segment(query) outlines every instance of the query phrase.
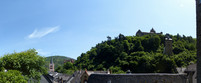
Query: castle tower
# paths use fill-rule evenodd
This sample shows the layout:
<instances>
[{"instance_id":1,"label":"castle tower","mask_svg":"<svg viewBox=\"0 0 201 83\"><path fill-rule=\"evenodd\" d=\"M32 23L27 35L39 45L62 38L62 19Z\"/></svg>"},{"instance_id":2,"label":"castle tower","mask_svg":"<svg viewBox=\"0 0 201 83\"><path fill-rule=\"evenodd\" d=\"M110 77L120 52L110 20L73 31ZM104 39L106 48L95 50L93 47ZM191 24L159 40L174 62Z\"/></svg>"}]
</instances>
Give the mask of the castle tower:
<instances>
[{"instance_id":1,"label":"castle tower","mask_svg":"<svg viewBox=\"0 0 201 83\"><path fill-rule=\"evenodd\" d=\"M172 40L169 36L168 34L167 37L165 39L165 45L164 54L168 55L172 55L173 51L172 53Z\"/></svg>"},{"instance_id":2,"label":"castle tower","mask_svg":"<svg viewBox=\"0 0 201 83\"><path fill-rule=\"evenodd\" d=\"M49 66L49 70L50 72L54 72L54 65L52 56L50 62Z\"/></svg>"}]
</instances>

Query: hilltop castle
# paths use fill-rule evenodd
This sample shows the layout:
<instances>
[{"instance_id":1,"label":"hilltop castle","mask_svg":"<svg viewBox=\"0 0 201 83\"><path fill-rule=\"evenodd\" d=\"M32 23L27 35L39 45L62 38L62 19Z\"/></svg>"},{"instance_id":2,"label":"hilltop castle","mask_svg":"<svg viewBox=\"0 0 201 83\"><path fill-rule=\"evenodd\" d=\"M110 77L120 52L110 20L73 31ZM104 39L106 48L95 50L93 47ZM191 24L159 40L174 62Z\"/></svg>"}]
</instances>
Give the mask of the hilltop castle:
<instances>
[{"instance_id":1,"label":"hilltop castle","mask_svg":"<svg viewBox=\"0 0 201 83\"><path fill-rule=\"evenodd\" d=\"M168 55L172 55L172 40L169 35L170 34L166 34L165 37L165 45L164 43L165 47L163 53L164 54ZM143 32L139 29L136 33L136 36L142 36L151 34L155 34L162 35L163 33L162 32L158 33L156 33L156 32L153 28L149 31L151 32Z\"/></svg>"},{"instance_id":2,"label":"hilltop castle","mask_svg":"<svg viewBox=\"0 0 201 83\"><path fill-rule=\"evenodd\" d=\"M153 28L149 31L151 32L143 32L139 29L136 33L136 36L142 36L152 34L164 34L162 32L158 33L156 33L156 32Z\"/></svg>"}]
</instances>

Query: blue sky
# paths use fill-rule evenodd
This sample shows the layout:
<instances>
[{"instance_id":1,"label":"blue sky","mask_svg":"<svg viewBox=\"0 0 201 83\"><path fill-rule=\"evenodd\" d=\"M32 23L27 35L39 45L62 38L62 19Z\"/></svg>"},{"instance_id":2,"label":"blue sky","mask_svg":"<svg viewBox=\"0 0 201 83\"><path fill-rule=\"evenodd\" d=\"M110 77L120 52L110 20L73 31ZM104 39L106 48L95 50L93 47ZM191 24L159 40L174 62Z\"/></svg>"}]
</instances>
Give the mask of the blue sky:
<instances>
[{"instance_id":1,"label":"blue sky","mask_svg":"<svg viewBox=\"0 0 201 83\"><path fill-rule=\"evenodd\" d=\"M76 59L82 53L84 53L89 50L98 43L107 39L106 36L116 37L120 32L126 36L130 36L135 35L136 31L140 29L147 32L153 27L157 32L169 33L175 35L178 33L182 35L196 37L196 23L195 4L195 0L11 0L1 0L0 3L0 44L0 56L3 56L4 54L24 51L31 48L35 48L39 53L39 55L44 56L60 55L74 58Z\"/></svg>"}]
</instances>

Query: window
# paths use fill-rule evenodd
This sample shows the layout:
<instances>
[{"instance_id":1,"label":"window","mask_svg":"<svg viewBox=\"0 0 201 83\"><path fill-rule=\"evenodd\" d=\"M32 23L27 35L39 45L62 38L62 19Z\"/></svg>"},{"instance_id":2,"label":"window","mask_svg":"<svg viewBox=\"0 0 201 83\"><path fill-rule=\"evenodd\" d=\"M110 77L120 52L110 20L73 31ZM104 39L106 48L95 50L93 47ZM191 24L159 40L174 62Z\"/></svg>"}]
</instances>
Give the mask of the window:
<instances>
[{"instance_id":1,"label":"window","mask_svg":"<svg viewBox=\"0 0 201 83\"><path fill-rule=\"evenodd\" d=\"M53 67L54 66L50 65L50 69L53 69Z\"/></svg>"}]
</instances>

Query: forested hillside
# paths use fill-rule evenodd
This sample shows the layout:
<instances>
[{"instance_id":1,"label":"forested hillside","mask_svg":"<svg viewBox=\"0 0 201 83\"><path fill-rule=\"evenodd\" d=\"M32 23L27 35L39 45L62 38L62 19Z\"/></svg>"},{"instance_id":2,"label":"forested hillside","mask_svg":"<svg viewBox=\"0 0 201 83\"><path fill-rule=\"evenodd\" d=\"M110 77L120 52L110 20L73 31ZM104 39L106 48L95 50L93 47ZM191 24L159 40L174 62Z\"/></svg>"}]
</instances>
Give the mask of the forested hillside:
<instances>
[{"instance_id":1,"label":"forested hillside","mask_svg":"<svg viewBox=\"0 0 201 83\"><path fill-rule=\"evenodd\" d=\"M46 65L45 63L46 68L49 68L49 64L51 59L51 57L53 58L54 66L55 70L58 66L62 66L64 64L64 60L66 60L73 59L65 56L54 55L56 56L51 56L50 56L45 58Z\"/></svg>"},{"instance_id":2,"label":"forested hillside","mask_svg":"<svg viewBox=\"0 0 201 83\"><path fill-rule=\"evenodd\" d=\"M129 70L134 73L150 73L159 72L172 73L176 72L175 68L178 67L186 66L190 63L192 62L196 62L196 39L192 38L191 36L187 36L175 35L174 36L170 35L170 38L174 39L173 40L173 55L171 56L165 55L163 54L165 39L165 35L146 35L141 37L139 36L124 36L123 34L119 34L119 36L112 39L111 37L107 36L107 41L103 41L95 46L91 48L91 50L85 53L82 53L77 59L74 64L78 69L85 69L85 68L89 70L105 70L109 69L113 71L115 73L120 73Z\"/></svg>"}]
</instances>

